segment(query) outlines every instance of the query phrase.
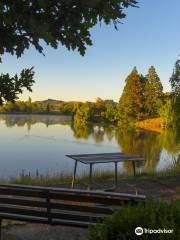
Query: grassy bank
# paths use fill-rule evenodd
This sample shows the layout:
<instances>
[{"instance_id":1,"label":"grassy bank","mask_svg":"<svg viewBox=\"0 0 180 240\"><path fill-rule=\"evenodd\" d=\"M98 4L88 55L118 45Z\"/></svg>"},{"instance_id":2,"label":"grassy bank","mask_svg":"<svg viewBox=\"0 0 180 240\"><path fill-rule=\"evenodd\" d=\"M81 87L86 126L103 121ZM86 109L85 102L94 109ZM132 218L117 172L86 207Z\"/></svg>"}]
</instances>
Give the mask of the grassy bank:
<instances>
[{"instance_id":1,"label":"grassy bank","mask_svg":"<svg viewBox=\"0 0 180 240\"><path fill-rule=\"evenodd\" d=\"M40 185L51 186L59 184L71 184L72 178L72 174L63 174L57 173L53 175L45 175L41 174L31 175L32 174L26 175L21 175L18 177L12 177L8 179L0 179L1 183L6 183L34 185ZM180 176L180 164L177 164L175 167L164 170L158 172L150 171L144 171L140 173L137 173L137 174L136 178L141 179L154 179L159 177L163 177ZM93 172L93 177L92 175L93 182L101 182L111 180L115 179L114 178L114 171L107 170L105 171L97 171L97 170ZM88 185L89 179L89 175L84 173L80 176L77 176L76 181L77 185L78 184ZM118 178L121 179L134 179L133 172L128 172L130 173L118 173Z\"/></svg>"},{"instance_id":2,"label":"grassy bank","mask_svg":"<svg viewBox=\"0 0 180 240\"><path fill-rule=\"evenodd\" d=\"M136 127L141 128L147 130L159 132L161 132L163 127L164 127L162 118L151 118L153 119L148 119L139 121L136 123Z\"/></svg>"}]
</instances>

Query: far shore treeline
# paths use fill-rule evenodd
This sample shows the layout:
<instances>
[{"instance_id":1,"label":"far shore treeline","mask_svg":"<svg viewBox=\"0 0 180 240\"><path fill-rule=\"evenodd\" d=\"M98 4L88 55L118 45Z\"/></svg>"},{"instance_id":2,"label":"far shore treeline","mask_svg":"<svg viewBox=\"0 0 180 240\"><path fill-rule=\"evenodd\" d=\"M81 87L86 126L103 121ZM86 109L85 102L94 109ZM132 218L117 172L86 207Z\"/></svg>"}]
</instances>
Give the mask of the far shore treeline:
<instances>
[{"instance_id":1,"label":"far shore treeline","mask_svg":"<svg viewBox=\"0 0 180 240\"><path fill-rule=\"evenodd\" d=\"M164 128L176 127L180 121L180 60L177 60L170 81L172 91L168 93L164 93L162 84L154 66L150 67L146 76L139 73L135 66L126 79L123 91L118 103L111 100L104 100L100 98L97 98L96 102L84 102L72 101L68 102L48 99L49 100L32 102L31 98L26 101L7 102L2 106L0 108L0 113L19 113L54 114L71 115L73 120L73 124L77 126L83 126L93 122L101 122L118 126L134 127L139 122L146 121L150 119Z\"/></svg>"}]
</instances>

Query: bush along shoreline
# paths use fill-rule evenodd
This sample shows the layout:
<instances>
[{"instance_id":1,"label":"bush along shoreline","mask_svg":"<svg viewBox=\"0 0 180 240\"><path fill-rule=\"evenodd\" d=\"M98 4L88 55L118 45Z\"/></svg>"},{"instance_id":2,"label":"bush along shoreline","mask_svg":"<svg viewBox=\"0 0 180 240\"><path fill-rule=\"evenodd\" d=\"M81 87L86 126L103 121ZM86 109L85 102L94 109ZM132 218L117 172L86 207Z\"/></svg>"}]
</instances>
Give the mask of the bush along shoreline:
<instances>
[{"instance_id":1,"label":"bush along shoreline","mask_svg":"<svg viewBox=\"0 0 180 240\"><path fill-rule=\"evenodd\" d=\"M112 215L105 218L102 223L99 223L94 227L91 226L89 230L87 240L130 240L139 239L143 240L150 239L163 240L167 239L176 240L180 239L180 201L176 201L168 203L160 201L150 200L144 203L140 203L135 206L128 205L123 207Z\"/></svg>"}]
</instances>

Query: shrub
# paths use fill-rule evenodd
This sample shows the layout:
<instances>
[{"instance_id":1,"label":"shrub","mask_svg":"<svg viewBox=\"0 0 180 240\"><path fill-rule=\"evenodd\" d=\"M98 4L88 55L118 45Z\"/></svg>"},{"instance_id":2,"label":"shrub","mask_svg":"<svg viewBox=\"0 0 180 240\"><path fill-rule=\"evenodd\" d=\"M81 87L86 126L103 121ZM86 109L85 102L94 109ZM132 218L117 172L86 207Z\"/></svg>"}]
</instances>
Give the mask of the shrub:
<instances>
[{"instance_id":1,"label":"shrub","mask_svg":"<svg viewBox=\"0 0 180 240\"><path fill-rule=\"evenodd\" d=\"M135 206L128 206L124 207L119 211L110 216L106 217L102 223L98 223L95 227L90 227L88 234L88 240L120 240L151 239L162 240L166 239L171 240L180 239L180 201L177 201L170 203L154 201L147 201L149 202L139 204ZM140 236L136 236L135 231L136 227L140 227L148 229L173 229L173 233L149 233L143 234Z\"/></svg>"}]
</instances>

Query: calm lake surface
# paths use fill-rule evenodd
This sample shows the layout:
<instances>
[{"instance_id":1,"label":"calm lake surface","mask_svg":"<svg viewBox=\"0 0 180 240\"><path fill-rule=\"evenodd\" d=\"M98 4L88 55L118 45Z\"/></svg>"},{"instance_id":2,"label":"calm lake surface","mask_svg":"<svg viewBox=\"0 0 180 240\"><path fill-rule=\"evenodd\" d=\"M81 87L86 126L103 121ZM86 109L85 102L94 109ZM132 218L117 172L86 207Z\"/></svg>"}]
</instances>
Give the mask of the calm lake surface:
<instances>
[{"instance_id":1,"label":"calm lake surface","mask_svg":"<svg viewBox=\"0 0 180 240\"><path fill-rule=\"evenodd\" d=\"M24 171L26 175L30 172L33 176L38 169L40 174L47 174L52 175L58 173L73 173L74 161L64 156L68 154L99 153L108 152L114 152L121 151L128 154L138 155L142 156L147 160L143 163L140 163L137 167L137 171L160 171L169 168L174 168L178 163L178 157L180 154L180 136L179 132L173 130L160 133L151 132L139 130L133 131L122 130L118 128L97 126L80 128L76 128L72 127L70 117L47 115L0 115L0 146L1 150L0 161L0 177L6 177L17 176ZM113 170L114 164L99 164L94 167L100 171ZM132 171L131 166L127 163L119 163L118 167L119 171L123 172ZM87 171L86 166L79 164L77 170L79 175Z\"/></svg>"}]
</instances>

